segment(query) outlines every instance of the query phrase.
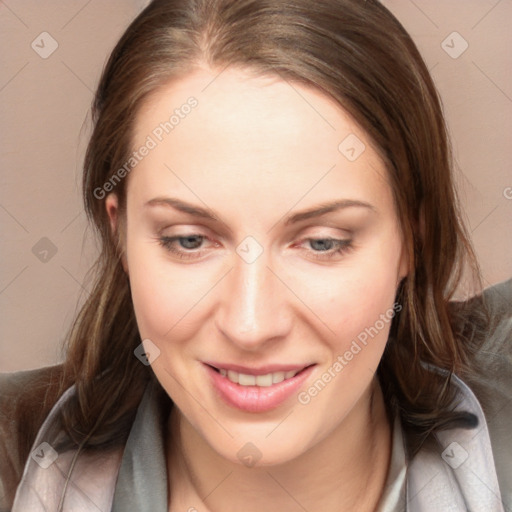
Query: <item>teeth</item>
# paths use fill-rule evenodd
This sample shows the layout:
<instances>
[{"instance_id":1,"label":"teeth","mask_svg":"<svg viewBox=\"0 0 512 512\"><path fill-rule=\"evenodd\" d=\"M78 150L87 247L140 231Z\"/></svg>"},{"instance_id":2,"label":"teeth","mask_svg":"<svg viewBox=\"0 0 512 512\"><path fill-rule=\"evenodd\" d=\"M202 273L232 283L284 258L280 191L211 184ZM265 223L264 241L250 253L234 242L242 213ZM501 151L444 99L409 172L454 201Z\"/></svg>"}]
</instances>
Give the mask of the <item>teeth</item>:
<instances>
[{"instance_id":1,"label":"teeth","mask_svg":"<svg viewBox=\"0 0 512 512\"><path fill-rule=\"evenodd\" d=\"M272 374L272 383L277 383L282 382L285 378L285 372L281 371L280 372L276 372Z\"/></svg>"},{"instance_id":2,"label":"teeth","mask_svg":"<svg viewBox=\"0 0 512 512\"><path fill-rule=\"evenodd\" d=\"M261 375L257 376L255 380L255 384L258 386L267 387L272 385L273 381L273 379L272 374L267 374L265 375Z\"/></svg>"},{"instance_id":3,"label":"teeth","mask_svg":"<svg viewBox=\"0 0 512 512\"><path fill-rule=\"evenodd\" d=\"M238 382L240 385L247 386L252 386L256 385L256 376L252 375L242 374L244 373L239 373L238 376Z\"/></svg>"},{"instance_id":4,"label":"teeth","mask_svg":"<svg viewBox=\"0 0 512 512\"><path fill-rule=\"evenodd\" d=\"M255 386L268 387L274 384L280 383L284 380L294 377L300 370L284 372L283 371L275 372L257 376L240 373L231 370L219 369L220 374L226 377L234 383L244 386Z\"/></svg>"}]
</instances>

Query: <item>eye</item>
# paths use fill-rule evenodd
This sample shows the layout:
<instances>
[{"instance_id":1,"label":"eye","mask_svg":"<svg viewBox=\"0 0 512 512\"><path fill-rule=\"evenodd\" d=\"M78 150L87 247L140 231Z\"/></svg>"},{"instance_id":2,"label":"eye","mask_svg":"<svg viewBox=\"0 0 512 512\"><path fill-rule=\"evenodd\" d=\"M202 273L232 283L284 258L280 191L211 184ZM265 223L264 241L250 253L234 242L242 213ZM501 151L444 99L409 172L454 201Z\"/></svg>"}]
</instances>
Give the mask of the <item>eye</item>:
<instances>
[{"instance_id":1,"label":"eye","mask_svg":"<svg viewBox=\"0 0 512 512\"><path fill-rule=\"evenodd\" d=\"M337 239L328 237L326 238L308 238L302 241L302 243L308 242L313 249L314 250L308 252L312 253L313 257L320 260L328 260L341 255L349 251L352 247L352 240L348 239Z\"/></svg>"},{"instance_id":2,"label":"eye","mask_svg":"<svg viewBox=\"0 0 512 512\"><path fill-rule=\"evenodd\" d=\"M201 245L204 240L209 240L206 236L198 234L187 234L189 235L177 236L163 236L158 239L160 244L168 251L176 255L181 259L192 259L200 257L204 251L202 250L197 250Z\"/></svg>"}]
</instances>

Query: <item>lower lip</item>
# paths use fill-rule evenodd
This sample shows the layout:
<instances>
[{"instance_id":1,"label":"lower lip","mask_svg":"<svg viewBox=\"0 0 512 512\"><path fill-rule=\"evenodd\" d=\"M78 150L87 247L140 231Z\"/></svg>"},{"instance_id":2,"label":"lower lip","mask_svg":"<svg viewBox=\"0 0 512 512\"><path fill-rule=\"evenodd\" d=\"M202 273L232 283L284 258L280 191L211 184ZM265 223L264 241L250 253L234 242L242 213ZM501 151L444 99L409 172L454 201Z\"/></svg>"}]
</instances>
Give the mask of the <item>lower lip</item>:
<instances>
[{"instance_id":1,"label":"lower lip","mask_svg":"<svg viewBox=\"0 0 512 512\"><path fill-rule=\"evenodd\" d=\"M225 377L208 365L204 365L211 379L213 386L220 397L229 405L243 411L256 413L268 411L276 408L296 393L305 380L309 377L313 369L314 365L308 367L303 370L293 377L271 386L244 386L234 383Z\"/></svg>"}]
</instances>

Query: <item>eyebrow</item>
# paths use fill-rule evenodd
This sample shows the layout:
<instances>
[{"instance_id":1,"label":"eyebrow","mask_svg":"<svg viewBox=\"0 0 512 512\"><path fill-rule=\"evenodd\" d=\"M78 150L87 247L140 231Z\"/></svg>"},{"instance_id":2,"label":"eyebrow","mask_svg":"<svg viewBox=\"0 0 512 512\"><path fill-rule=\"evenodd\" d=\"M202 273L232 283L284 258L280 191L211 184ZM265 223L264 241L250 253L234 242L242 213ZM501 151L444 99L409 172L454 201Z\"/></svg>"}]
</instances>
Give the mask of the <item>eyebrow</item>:
<instances>
[{"instance_id":1,"label":"eyebrow","mask_svg":"<svg viewBox=\"0 0 512 512\"><path fill-rule=\"evenodd\" d=\"M363 201L350 199L343 199L322 203L311 208L289 215L285 219L285 226L306 220L317 217L343 209L351 207L361 207L376 212L376 208L369 203ZM172 197L156 197L146 202L143 207L164 206L168 206L187 214L217 222L223 222L212 211Z\"/></svg>"}]
</instances>

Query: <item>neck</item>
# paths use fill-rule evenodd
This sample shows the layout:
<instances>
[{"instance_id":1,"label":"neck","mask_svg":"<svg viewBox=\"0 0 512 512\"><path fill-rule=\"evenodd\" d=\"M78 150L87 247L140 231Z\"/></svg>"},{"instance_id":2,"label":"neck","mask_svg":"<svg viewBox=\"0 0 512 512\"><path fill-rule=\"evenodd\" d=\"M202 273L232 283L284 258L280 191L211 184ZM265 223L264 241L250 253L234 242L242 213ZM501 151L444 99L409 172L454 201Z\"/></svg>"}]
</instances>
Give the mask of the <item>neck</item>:
<instances>
[{"instance_id":1,"label":"neck","mask_svg":"<svg viewBox=\"0 0 512 512\"><path fill-rule=\"evenodd\" d=\"M170 510L198 510L212 512L243 510L248 512L294 510L323 511L356 510L360 512L373 511L378 504L385 484L391 453L391 429L378 379L374 378L371 387L335 430L311 449L292 460L275 466L259 468L250 468L228 461L215 452L174 406L171 412L168 425L169 439L167 456L169 481Z\"/></svg>"}]
</instances>

